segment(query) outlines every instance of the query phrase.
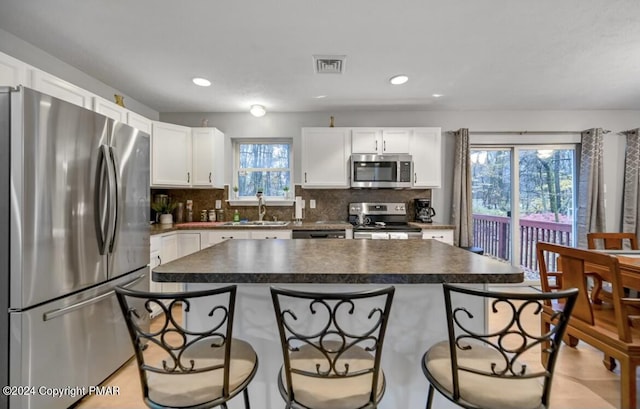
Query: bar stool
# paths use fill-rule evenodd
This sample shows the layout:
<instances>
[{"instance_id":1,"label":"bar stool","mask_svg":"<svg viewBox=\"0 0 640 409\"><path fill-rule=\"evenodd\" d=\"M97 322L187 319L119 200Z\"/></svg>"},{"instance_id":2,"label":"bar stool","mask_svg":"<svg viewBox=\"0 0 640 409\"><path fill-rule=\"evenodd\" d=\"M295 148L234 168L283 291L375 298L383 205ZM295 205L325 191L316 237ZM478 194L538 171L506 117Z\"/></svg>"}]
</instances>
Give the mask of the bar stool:
<instances>
[{"instance_id":1,"label":"bar stool","mask_svg":"<svg viewBox=\"0 0 640 409\"><path fill-rule=\"evenodd\" d=\"M551 383L557 356L565 329L578 294L576 288L552 293L506 293L478 290L443 284L449 339L435 344L423 355L422 370L429 382L427 409L432 408L434 389L459 406L472 409L540 409L549 407ZM472 309L465 306L476 305L479 297L486 300L491 312L509 315L499 329L486 332L474 330ZM555 325L546 333L539 335L541 316L544 300L564 300L564 309L555 315ZM538 358L542 347L545 358L541 364L522 361L523 354ZM526 325L526 315L535 315L534 326ZM478 318L482 319L482 312Z\"/></svg>"},{"instance_id":2,"label":"bar stool","mask_svg":"<svg viewBox=\"0 0 640 409\"><path fill-rule=\"evenodd\" d=\"M117 297L126 322L134 349L145 404L151 408L178 408L201 409L217 407L227 408L226 402L240 393L244 394L245 408L250 409L248 386L256 373L258 362L257 356L251 345L244 341L232 337L236 289L235 285L216 289L193 292L169 293L140 292L121 287L116 288ZM159 315L150 323L149 315L159 311Z\"/></svg>"},{"instance_id":3,"label":"bar stool","mask_svg":"<svg viewBox=\"0 0 640 409\"><path fill-rule=\"evenodd\" d=\"M385 377L380 365L384 337L395 288L391 287L373 291L342 293L323 293L295 291L271 287L271 291L281 343L284 361L278 376L279 389L288 409L369 409L376 408L385 391Z\"/></svg>"}]
</instances>

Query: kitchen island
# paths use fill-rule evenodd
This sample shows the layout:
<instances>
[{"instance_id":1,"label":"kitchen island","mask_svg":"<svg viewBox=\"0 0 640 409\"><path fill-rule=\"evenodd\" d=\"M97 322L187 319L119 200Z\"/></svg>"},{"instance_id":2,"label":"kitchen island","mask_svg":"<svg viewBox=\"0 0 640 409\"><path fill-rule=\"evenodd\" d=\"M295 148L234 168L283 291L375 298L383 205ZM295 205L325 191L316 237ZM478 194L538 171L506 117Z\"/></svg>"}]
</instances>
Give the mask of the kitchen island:
<instances>
[{"instance_id":1,"label":"kitchen island","mask_svg":"<svg viewBox=\"0 0 640 409\"><path fill-rule=\"evenodd\" d=\"M368 240L312 239L308 240L229 240L158 267L152 272L154 281L185 283L186 290L197 290L233 283L238 283L234 335L251 343L258 353L260 364L258 372L249 389L253 403L266 409L284 407L277 388L277 374L282 362L281 351L269 288L272 285L300 290L342 292L364 290L394 285L396 290L384 345L383 368L387 377L387 389L379 409L424 407L428 383L420 370L420 360L424 351L435 342L448 338L441 282L459 283L483 289L489 284L520 283L524 272L507 264L433 240ZM486 317L486 306L479 302L472 311L479 317ZM454 407L437 395L433 407L443 408ZM198 327L198 322L185 322L186 327ZM479 320L477 329L483 329L487 321ZM229 407L240 404L239 400Z\"/></svg>"}]
</instances>

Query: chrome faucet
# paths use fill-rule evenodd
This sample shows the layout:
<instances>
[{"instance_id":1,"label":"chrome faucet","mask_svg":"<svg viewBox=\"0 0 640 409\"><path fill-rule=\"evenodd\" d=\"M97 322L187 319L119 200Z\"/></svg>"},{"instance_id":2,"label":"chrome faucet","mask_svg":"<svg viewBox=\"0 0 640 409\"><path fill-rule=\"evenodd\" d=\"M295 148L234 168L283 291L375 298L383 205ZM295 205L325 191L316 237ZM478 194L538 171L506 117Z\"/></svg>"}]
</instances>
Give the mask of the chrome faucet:
<instances>
[{"instance_id":1,"label":"chrome faucet","mask_svg":"<svg viewBox=\"0 0 640 409\"><path fill-rule=\"evenodd\" d=\"M264 202L263 196L263 192L259 190L256 194L256 195L258 199L258 221L262 222L266 212L266 206Z\"/></svg>"}]
</instances>

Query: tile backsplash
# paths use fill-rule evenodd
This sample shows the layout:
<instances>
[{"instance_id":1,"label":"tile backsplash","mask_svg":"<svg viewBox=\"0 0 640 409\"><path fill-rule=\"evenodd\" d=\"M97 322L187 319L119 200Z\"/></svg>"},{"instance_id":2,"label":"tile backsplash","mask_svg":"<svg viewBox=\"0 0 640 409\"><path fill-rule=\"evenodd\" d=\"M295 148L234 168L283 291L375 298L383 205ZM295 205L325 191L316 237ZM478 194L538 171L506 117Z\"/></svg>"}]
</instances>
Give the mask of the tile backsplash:
<instances>
[{"instance_id":1,"label":"tile backsplash","mask_svg":"<svg viewBox=\"0 0 640 409\"><path fill-rule=\"evenodd\" d=\"M348 217L348 202L405 202L408 206L408 213L410 220L413 220L414 211L413 198L431 198L431 189L417 190L371 189L304 189L298 184L295 188L295 196L301 196L306 202L306 208L304 212L304 221L309 222L324 220L337 220L346 221ZM187 199L193 200L193 221L199 221L201 210L214 209L216 200L220 200L225 214L225 221L230 221L235 210L237 209L242 219L257 220L257 206L230 206L227 201L228 195L227 191L228 187L224 189L151 189L151 201L158 194L166 194L174 201L185 203ZM293 220L294 206L270 206L267 200L265 220L271 220L275 217L279 220ZM310 200L316 200L316 209L310 209Z\"/></svg>"}]
</instances>

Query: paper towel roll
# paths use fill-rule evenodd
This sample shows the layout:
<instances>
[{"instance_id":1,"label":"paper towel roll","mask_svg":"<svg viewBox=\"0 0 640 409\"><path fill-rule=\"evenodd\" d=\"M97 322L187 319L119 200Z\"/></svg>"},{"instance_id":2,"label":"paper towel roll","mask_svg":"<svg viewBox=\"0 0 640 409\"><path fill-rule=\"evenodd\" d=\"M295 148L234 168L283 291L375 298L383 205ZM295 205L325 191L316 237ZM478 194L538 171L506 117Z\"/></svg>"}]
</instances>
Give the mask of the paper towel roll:
<instances>
[{"instance_id":1,"label":"paper towel roll","mask_svg":"<svg viewBox=\"0 0 640 409\"><path fill-rule=\"evenodd\" d=\"M301 196L296 196L295 199L295 211L294 218L297 219L302 219L302 200Z\"/></svg>"}]
</instances>

